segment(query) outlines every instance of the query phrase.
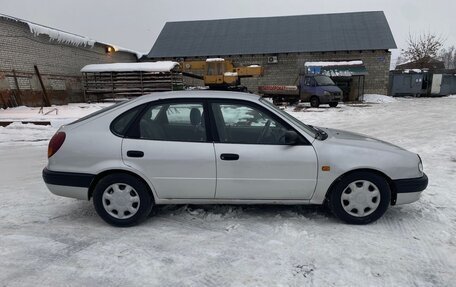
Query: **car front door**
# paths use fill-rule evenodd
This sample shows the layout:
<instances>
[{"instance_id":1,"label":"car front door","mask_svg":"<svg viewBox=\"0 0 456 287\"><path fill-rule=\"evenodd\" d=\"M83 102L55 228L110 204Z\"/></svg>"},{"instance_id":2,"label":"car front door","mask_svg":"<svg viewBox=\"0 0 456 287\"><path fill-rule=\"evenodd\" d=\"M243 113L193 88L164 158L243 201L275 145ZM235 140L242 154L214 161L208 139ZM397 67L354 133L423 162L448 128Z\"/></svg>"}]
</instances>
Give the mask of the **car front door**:
<instances>
[{"instance_id":1,"label":"car front door","mask_svg":"<svg viewBox=\"0 0 456 287\"><path fill-rule=\"evenodd\" d=\"M301 82L300 84L301 88L300 93L301 100L306 102L309 101L311 96L316 94L316 91L315 82L313 78L309 76L306 76L301 78Z\"/></svg>"},{"instance_id":2,"label":"car front door","mask_svg":"<svg viewBox=\"0 0 456 287\"><path fill-rule=\"evenodd\" d=\"M125 164L137 170L148 178L161 199L197 198L214 199L216 179L216 171L213 142L208 140L205 106L204 101L192 100L174 100L176 101L155 103L145 108L134 122L122 144L122 157Z\"/></svg>"},{"instance_id":3,"label":"car front door","mask_svg":"<svg viewBox=\"0 0 456 287\"><path fill-rule=\"evenodd\" d=\"M215 124L215 134L217 139L215 143L215 152L217 167L217 184L215 198L220 199L280 200L301 200L310 199L315 189L317 177L317 161L316 154L312 146L305 138L300 135L298 144L285 144L285 133L294 129L281 119L260 105L245 101L223 100L214 100L210 103L212 120Z\"/></svg>"}]
</instances>

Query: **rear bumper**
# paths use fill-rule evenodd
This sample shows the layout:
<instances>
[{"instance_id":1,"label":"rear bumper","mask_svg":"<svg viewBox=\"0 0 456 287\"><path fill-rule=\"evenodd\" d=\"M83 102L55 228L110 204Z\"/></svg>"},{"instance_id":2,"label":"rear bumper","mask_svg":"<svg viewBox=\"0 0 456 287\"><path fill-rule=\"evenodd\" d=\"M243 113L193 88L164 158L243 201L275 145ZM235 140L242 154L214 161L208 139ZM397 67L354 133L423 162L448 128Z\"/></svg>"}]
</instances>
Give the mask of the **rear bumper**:
<instances>
[{"instance_id":1,"label":"rear bumper","mask_svg":"<svg viewBox=\"0 0 456 287\"><path fill-rule=\"evenodd\" d=\"M420 197L423 190L425 190L428 184L428 178L426 174L423 174L423 176L419 178L393 180L395 187L396 194L396 198L392 203L396 205L405 204L417 201Z\"/></svg>"},{"instance_id":2,"label":"rear bumper","mask_svg":"<svg viewBox=\"0 0 456 287\"><path fill-rule=\"evenodd\" d=\"M42 173L43 179L47 186L50 191L55 194L61 196L88 200L88 191L91 184L95 176L91 174L76 173L66 172L61 172L51 171L46 168L44 168Z\"/></svg>"}]
</instances>

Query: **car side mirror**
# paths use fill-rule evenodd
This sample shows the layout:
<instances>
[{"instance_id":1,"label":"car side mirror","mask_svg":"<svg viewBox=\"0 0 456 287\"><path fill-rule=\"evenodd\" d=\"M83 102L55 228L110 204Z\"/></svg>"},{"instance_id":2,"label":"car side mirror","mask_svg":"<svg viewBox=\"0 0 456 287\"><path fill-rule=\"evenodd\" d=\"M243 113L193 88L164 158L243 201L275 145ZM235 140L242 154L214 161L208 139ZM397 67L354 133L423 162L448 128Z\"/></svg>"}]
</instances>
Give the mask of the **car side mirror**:
<instances>
[{"instance_id":1,"label":"car side mirror","mask_svg":"<svg viewBox=\"0 0 456 287\"><path fill-rule=\"evenodd\" d=\"M287 131L284 136L285 144L292 145L297 144L299 139L298 134L294 131Z\"/></svg>"}]
</instances>

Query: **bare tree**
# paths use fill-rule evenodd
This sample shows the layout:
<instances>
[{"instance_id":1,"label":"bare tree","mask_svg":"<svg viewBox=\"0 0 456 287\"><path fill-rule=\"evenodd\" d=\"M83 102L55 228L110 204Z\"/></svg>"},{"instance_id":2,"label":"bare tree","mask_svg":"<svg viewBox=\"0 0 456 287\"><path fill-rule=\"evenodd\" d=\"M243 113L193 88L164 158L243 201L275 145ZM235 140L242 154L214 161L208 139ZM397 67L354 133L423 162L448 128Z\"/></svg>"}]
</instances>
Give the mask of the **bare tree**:
<instances>
[{"instance_id":1,"label":"bare tree","mask_svg":"<svg viewBox=\"0 0 456 287\"><path fill-rule=\"evenodd\" d=\"M451 47L444 49L443 48L439 54L439 56L440 60L444 62L446 68L449 69L455 69L456 67L456 50L455 46L451 46Z\"/></svg>"},{"instance_id":2,"label":"bare tree","mask_svg":"<svg viewBox=\"0 0 456 287\"><path fill-rule=\"evenodd\" d=\"M406 60L402 55L399 55L396 60L395 66L402 64L406 62L407 62L407 58Z\"/></svg>"},{"instance_id":3,"label":"bare tree","mask_svg":"<svg viewBox=\"0 0 456 287\"><path fill-rule=\"evenodd\" d=\"M414 36L409 34L408 44L408 48L402 51L402 56L410 61L417 61L422 59L428 57L434 58L438 56L439 50L442 48L444 40L441 36L436 35L429 32L425 32L418 36Z\"/></svg>"}]
</instances>

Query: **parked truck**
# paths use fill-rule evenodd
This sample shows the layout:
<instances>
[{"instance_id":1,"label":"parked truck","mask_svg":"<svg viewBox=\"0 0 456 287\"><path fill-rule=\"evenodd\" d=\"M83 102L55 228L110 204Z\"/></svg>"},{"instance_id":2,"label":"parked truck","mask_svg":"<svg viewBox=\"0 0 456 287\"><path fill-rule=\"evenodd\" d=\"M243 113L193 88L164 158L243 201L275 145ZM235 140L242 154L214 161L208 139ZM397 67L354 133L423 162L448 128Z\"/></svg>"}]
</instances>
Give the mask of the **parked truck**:
<instances>
[{"instance_id":1,"label":"parked truck","mask_svg":"<svg viewBox=\"0 0 456 287\"><path fill-rule=\"evenodd\" d=\"M247 91L247 88L241 85L241 78L258 77L263 75L263 67L258 65L242 66L235 67L232 61L221 58L209 58L205 60L188 60L179 63L183 75L189 77L199 79L203 81L205 86L208 86L210 89L219 90Z\"/></svg>"},{"instance_id":2,"label":"parked truck","mask_svg":"<svg viewBox=\"0 0 456 287\"><path fill-rule=\"evenodd\" d=\"M323 75L313 75L307 74L305 75L300 75L298 85L267 85L259 86L258 89L259 93L264 97L271 98L275 104L283 104L281 103L295 104L299 102L310 102L311 107L318 107L322 104L329 104L330 107L336 107L343 98L343 91L334 83L330 77Z\"/></svg>"}]
</instances>

